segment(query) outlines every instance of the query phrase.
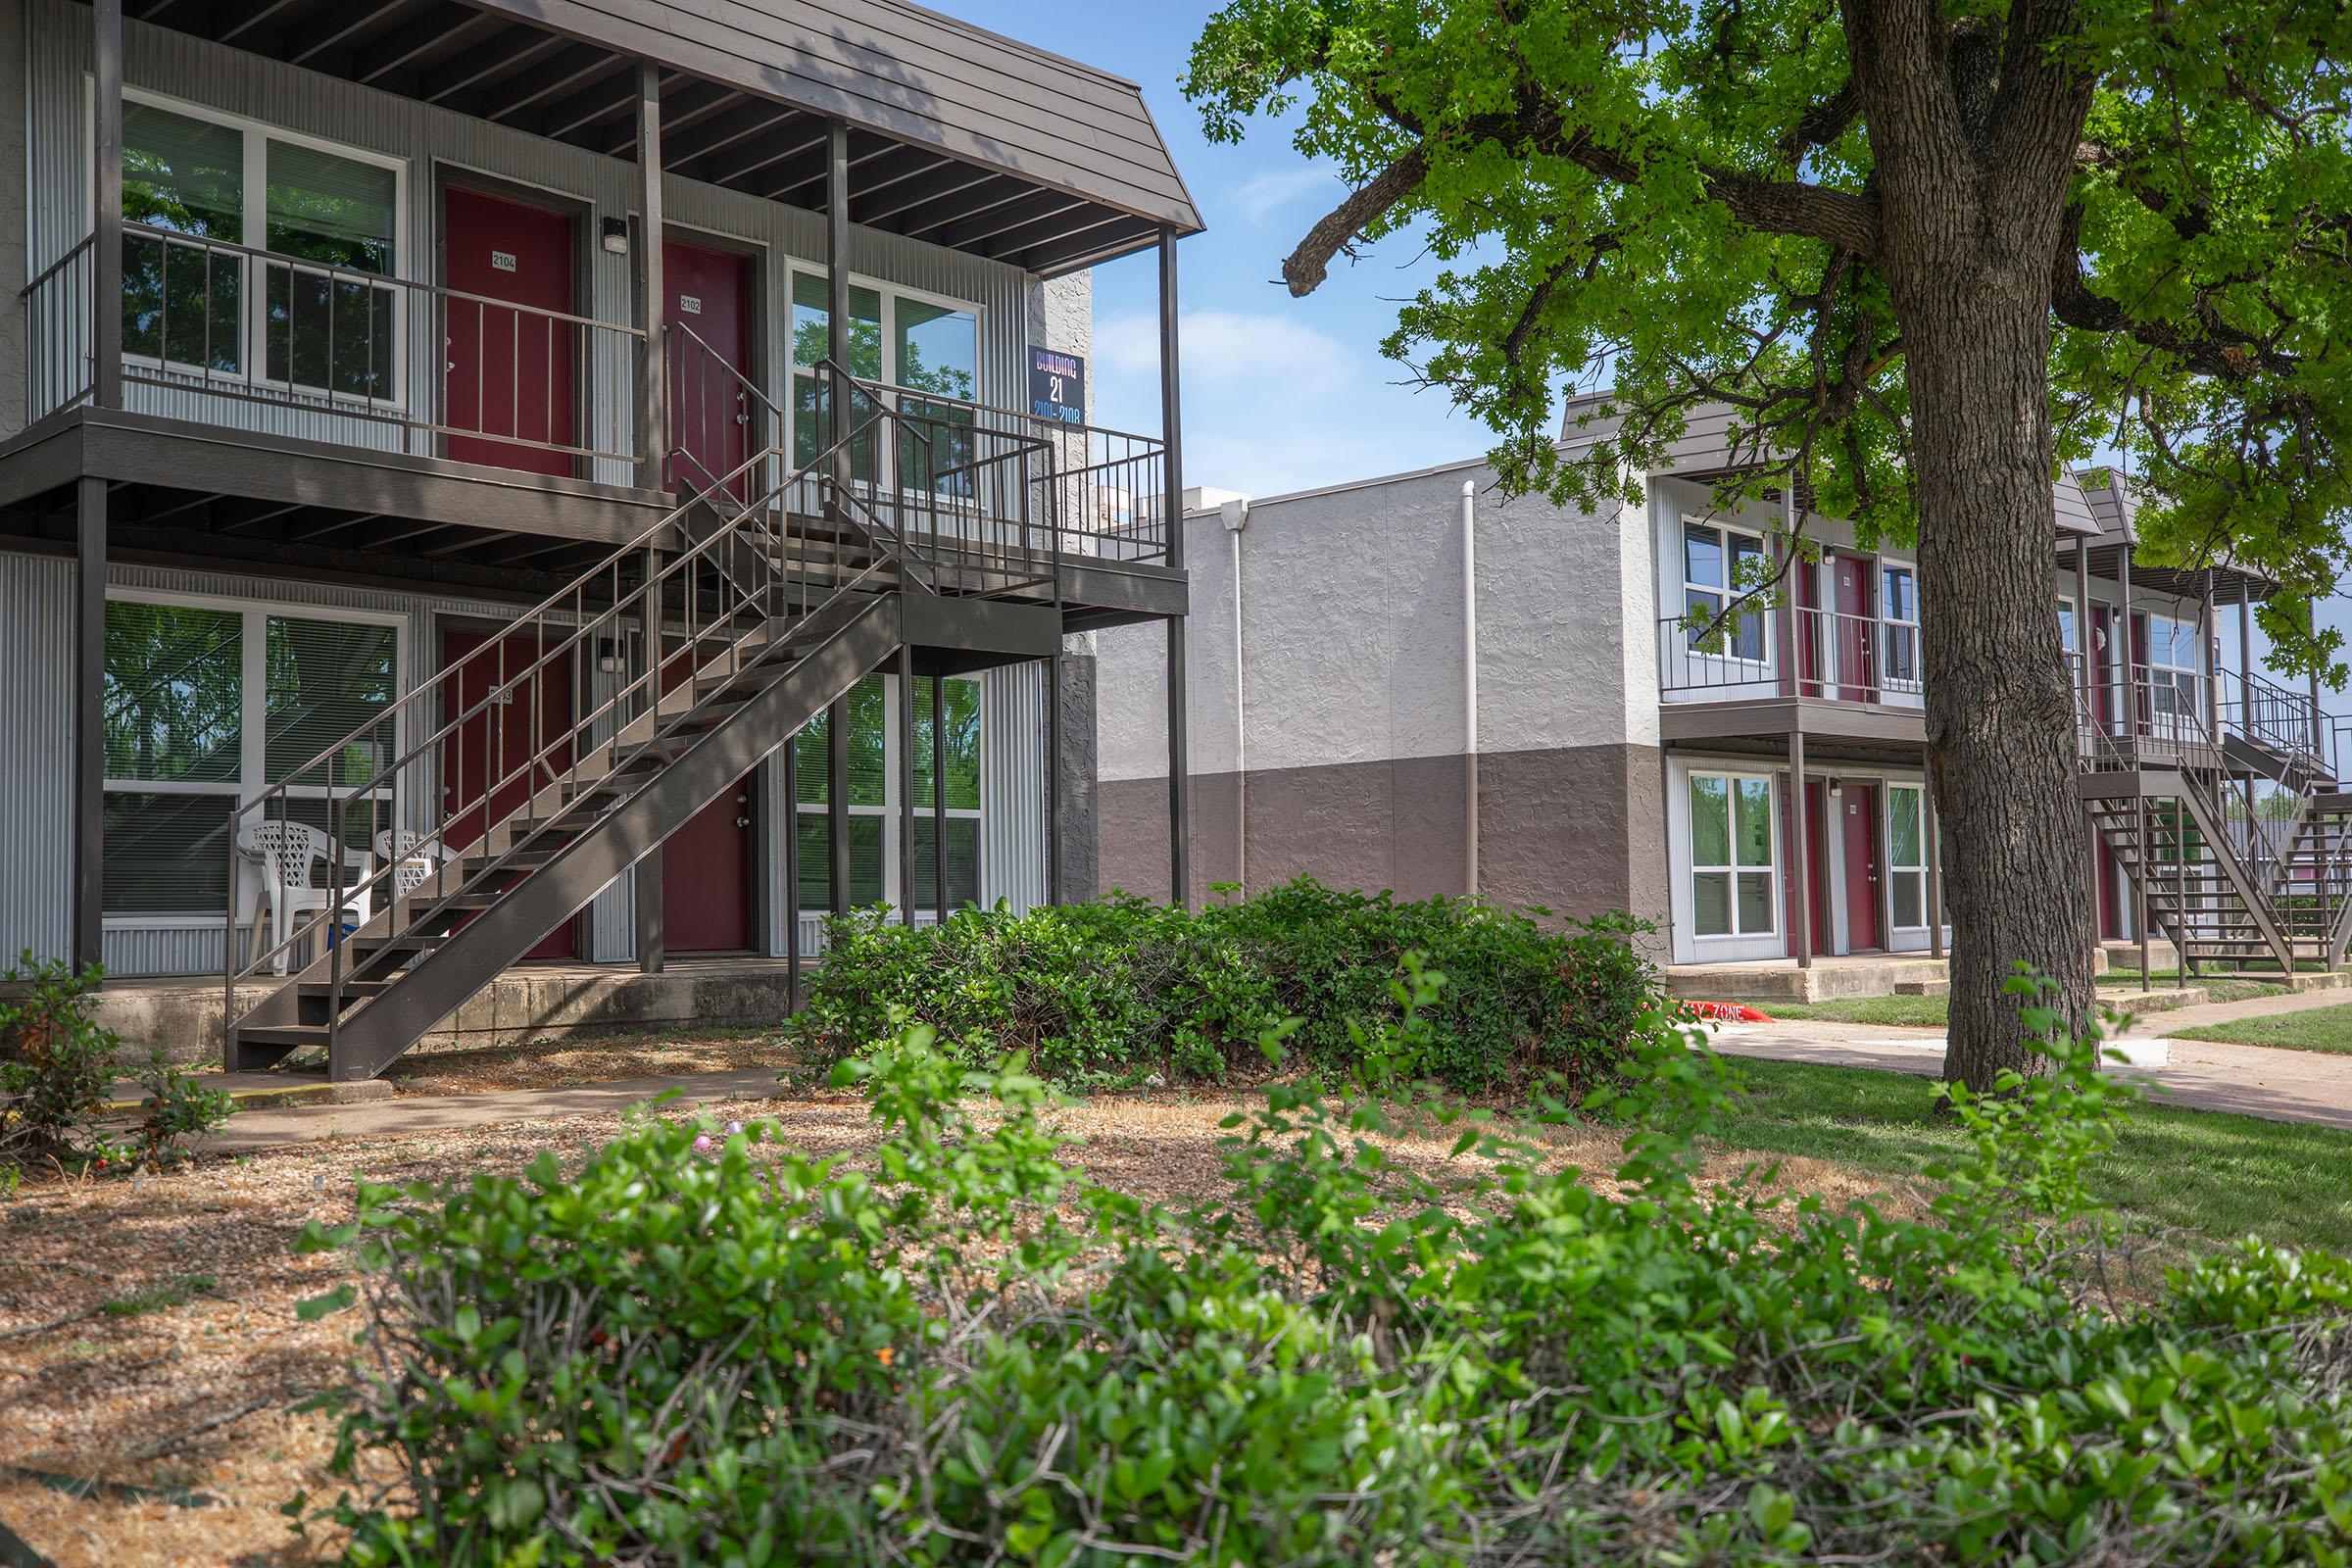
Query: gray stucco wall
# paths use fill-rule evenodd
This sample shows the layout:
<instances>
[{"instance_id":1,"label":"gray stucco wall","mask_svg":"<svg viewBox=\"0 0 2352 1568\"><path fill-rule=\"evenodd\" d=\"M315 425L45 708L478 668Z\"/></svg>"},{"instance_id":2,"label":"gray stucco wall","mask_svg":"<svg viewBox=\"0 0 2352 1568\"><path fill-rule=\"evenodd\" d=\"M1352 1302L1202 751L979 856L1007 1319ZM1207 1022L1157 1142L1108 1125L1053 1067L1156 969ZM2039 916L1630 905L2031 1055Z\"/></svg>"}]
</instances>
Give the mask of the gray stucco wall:
<instances>
[{"instance_id":1,"label":"gray stucco wall","mask_svg":"<svg viewBox=\"0 0 2352 1568\"><path fill-rule=\"evenodd\" d=\"M1647 514L1609 504L1590 514L1496 495L1483 465L1465 464L1251 504L1240 537L1240 649L1236 650L1234 536L1215 512L1187 518L1192 586L1187 683L1194 889L1241 879L1253 891L1298 874L1412 898L1465 890L1468 789L1461 508L1463 482L1472 483L1477 552L1480 884L1497 902L1582 916L1619 906L1664 914L1664 859ZM1154 626L1101 632L1102 886L1164 896L1168 883L1164 639Z\"/></svg>"}]
</instances>

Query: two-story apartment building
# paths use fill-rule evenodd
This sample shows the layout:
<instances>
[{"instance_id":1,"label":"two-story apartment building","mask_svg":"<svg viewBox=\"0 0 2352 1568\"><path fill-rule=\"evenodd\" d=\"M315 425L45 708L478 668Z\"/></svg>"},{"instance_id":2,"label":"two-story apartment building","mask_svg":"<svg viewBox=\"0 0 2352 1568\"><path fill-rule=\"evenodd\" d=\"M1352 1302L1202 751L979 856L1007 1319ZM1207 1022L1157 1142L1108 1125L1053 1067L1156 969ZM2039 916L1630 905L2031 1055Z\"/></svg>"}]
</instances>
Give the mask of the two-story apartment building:
<instances>
[{"instance_id":1,"label":"two-story apartment building","mask_svg":"<svg viewBox=\"0 0 2352 1568\"><path fill-rule=\"evenodd\" d=\"M1054 896L1069 781L1055 696L1065 634L1182 615L1187 594L1164 529L1115 500L1178 485L1176 427L1131 435L1088 424L1089 267L1155 247L1172 335L1176 241L1200 223L1134 83L897 0L737 0L690 9L626 0L0 0L0 72L17 105L0 126L0 950L103 960L113 977L206 976L227 1005L233 1062L330 1048L336 1077L369 1076L459 1003L526 959L660 966L680 954L798 964L825 912L881 900L925 918L971 899L1029 905Z\"/></svg>"},{"instance_id":2,"label":"two-story apartment building","mask_svg":"<svg viewBox=\"0 0 2352 1568\"><path fill-rule=\"evenodd\" d=\"M1927 779L1920 592L1910 550L1860 544L1850 523L1771 502L1720 510L1708 482L1736 461L1719 416L1695 420L1663 466L1638 477L1639 503L1583 513L1497 495L1475 461L1263 500L1202 491L1188 511L1193 882L1260 888L1298 874L1413 897L1466 893L1575 916L1625 907L1659 925L1660 956L1684 965L1810 962L1820 956L1943 954L1936 809ZM2278 920L2299 857L2303 887L2329 893L2295 956L2342 958L2341 873L2313 870L2342 836L2317 699L2217 662L2216 612L2244 617L2270 585L2253 573L2156 569L2135 558L2128 484L2102 472L2059 477L2051 565L2052 635L2074 669L2086 765L2084 858L2109 939L2181 935L2192 962L2277 963L2294 937ZM1122 631L1100 637L1102 865L1104 885L1158 893L1165 806L1156 780L1161 665ZM1741 597L1774 573L1791 532L1808 542L1778 595ZM2136 889L2143 866L2154 870L2144 920ZM1563 442L1590 441L1571 412Z\"/></svg>"}]
</instances>

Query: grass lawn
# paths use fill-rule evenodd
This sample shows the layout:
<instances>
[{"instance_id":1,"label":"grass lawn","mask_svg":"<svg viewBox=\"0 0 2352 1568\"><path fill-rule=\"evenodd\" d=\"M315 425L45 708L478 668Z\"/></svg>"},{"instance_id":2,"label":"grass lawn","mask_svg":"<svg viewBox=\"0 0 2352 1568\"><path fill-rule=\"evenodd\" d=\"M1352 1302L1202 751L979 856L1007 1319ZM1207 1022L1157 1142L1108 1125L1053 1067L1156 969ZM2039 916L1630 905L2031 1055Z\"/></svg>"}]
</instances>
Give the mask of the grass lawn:
<instances>
[{"instance_id":1,"label":"grass lawn","mask_svg":"<svg viewBox=\"0 0 2352 1568\"><path fill-rule=\"evenodd\" d=\"M2274 982L2229 975L2190 976L2184 981L2177 969L2155 969L2148 975L2149 984L2156 990L2178 989L2183 985L2207 990L2213 1003L2221 1004L2288 994L2288 987ZM2112 969L2098 980L2100 987L2136 991L2148 989L2136 969Z\"/></svg>"},{"instance_id":2,"label":"grass lawn","mask_svg":"<svg viewBox=\"0 0 2352 1568\"><path fill-rule=\"evenodd\" d=\"M2113 1207L2154 1224L2191 1230L2223 1243L2252 1232L2298 1247L2352 1252L2352 1133L2142 1102L2126 1111L2117 1147L2097 1163L2093 1189ZM1887 1174L1913 1175L1960 1150L1961 1133L1936 1114L1929 1079L1891 1072L1744 1058L1734 1063L1749 1090L1731 1114L1725 1141L1730 1148L1838 1161ZM2352 1032L2352 1006L2341 1011L2337 1028Z\"/></svg>"},{"instance_id":3,"label":"grass lawn","mask_svg":"<svg viewBox=\"0 0 2352 1568\"><path fill-rule=\"evenodd\" d=\"M1892 996L1830 1000L1813 1004L1762 1003L1757 1005L1774 1019L1830 1021L1940 1029L1948 1024L1948 996ZM2184 983L2177 970L2157 969L2149 976L2157 990L2173 990L2184 985L2206 989L2212 1002L2218 1004L2287 995L2287 987L2274 983L2233 977L2189 977ZM2111 971L2098 977L2099 994L2108 999L2145 990L2137 970ZM2343 1046L2315 1046L2307 1049L2352 1049L2352 1027L2347 1029Z\"/></svg>"},{"instance_id":4,"label":"grass lawn","mask_svg":"<svg viewBox=\"0 0 2352 1568\"><path fill-rule=\"evenodd\" d=\"M2296 1012L2177 1030L2176 1037L2336 1054L2352 1054L2352 1003Z\"/></svg>"}]
</instances>

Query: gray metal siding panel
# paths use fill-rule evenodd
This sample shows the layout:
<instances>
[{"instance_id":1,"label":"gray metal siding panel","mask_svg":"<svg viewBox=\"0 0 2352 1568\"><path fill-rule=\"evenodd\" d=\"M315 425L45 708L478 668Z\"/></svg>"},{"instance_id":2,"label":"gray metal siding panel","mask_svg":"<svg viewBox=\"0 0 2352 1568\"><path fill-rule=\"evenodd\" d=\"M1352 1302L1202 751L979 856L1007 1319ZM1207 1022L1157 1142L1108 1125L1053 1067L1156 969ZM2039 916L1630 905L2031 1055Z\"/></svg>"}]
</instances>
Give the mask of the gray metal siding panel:
<instances>
[{"instance_id":1,"label":"gray metal siding panel","mask_svg":"<svg viewBox=\"0 0 2352 1568\"><path fill-rule=\"evenodd\" d=\"M1046 903L1045 785L1047 753L1047 664L1025 662L988 670L981 673L982 822L981 895L984 906L1004 899L1016 913Z\"/></svg>"},{"instance_id":2,"label":"gray metal siding panel","mask_svg":"<svg viewBox=\"0 0 2352 1568\"><path fill-rule=\"evenodd\" d=\"M71 671L74 568L69 561L0 553L0 797L8 806L0 814L0 969L27 949L44 957L64 956L70 937L73 705Z\"/></svg>"},{"instance_id":3,"label":"gray metal siding panel","mask_svg":"<svg viewBox=\"0 0 2352 1568\"><path fill-rule=\"evenodd\" d=\"M125 24L125 83L307 135L406 161L406 272L413 279L439 276L436 172L460 178L468 171L580 201L590 208L581 240L590 274L582 312L617 324L635 318L631 261L606 253L594 241L598 219L634 212L635 166L134 21ZM30 264L36 270L63 254L86 232L88 10L59 0L26 0L32 22L27 92L32 191ZM982 311L979 400L1013 407L1026 405L1027 276L1017 269L879 230L854 229L851 266L863 276L974 304ZM767 381L776 386L789 356L787 259L816 265L826 249L822 216L672 176L663 190L670 223L755 246L766 259L759 290ZM243 428L376 447L398 447L398 429L326 412L243 403L199 391L135 385L125 390L133 406ZM587 371L594 397L586 427L593 445L622 451L633 433L633 381L624 342L606 336ZM413 365L438 363L424 312L410 312ZM628 483L626 465L600 460L587 477ZM423 407L439 394L436 385L410 389Z\"/></svg>"}]
</instances>

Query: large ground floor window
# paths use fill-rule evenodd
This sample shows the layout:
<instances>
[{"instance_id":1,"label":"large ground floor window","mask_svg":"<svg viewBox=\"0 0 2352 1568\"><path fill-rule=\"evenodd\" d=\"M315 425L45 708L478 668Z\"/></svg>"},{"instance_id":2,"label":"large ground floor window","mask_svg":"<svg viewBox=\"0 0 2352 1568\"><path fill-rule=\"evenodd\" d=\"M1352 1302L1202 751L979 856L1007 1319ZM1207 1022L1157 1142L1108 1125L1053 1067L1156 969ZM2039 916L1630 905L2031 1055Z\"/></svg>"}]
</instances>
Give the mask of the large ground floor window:
<instances>
[{"instance_id":1,"label":"large ground floor window","mask_svg":"<svg viewBox=\"0 0 2352 1568\"><path fill-rule=\"evenodd\" d=\"M230 897L228 834L237 805L278 782L289 784L288 817L324 827L329 790L366 784L393 754L392 721L368 727L398 697L400 627L394 619L357 619L256 606L121 598L108 602L103 708L106 752L104 906L108 916L221 916ZM373 822L356 821L347 806L345 831L363 843ZM389 822L389 788L376 792L374 810ZM337 748L325 765L311 766L328 748Z\"/></svg>"},{"instance_id":2,"label":"large ground floor window","mask_svg":"<svg viewBox=\"0 0 2352 1568\"><path fill-rule=\"evenodd\" d=\"M1694 772L1689 777L1693 932L1700 937L1766 936L1776 929L1776 831L1772 815L1773 788L1768 777L1723 773Z\"/></svg>"},{"instance_id":3,"label":"large ground floor window","mask_svg":"<svg viewBox=\"0 0 2352 1568\"><path fill-rule=\"evenodd\" d=\"M936 868L945 854L949 910L982 900L979 682L952 676L944 681L944 780L947 820L944 846L939 842L934 817L932 677L914 681L912 875L911 900L903 900L897 884L905 752L896 678L876 673L858 682L846 699L850 872L848 902L852 906L909 903L918 912L937 914ZM806 725L796 739L797 904L805 913L831 908L827 773L829 710Z\"/></svg>"}]
</instances>

